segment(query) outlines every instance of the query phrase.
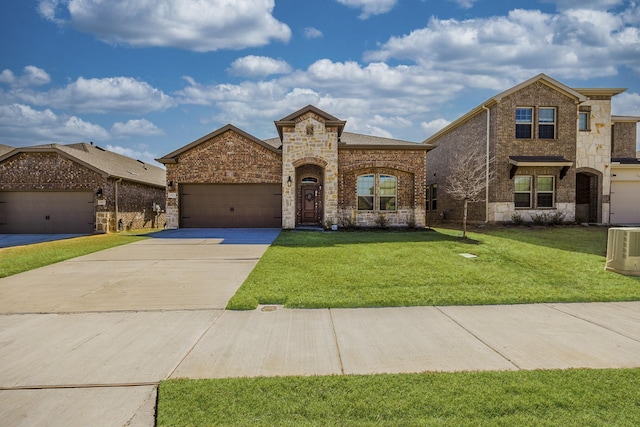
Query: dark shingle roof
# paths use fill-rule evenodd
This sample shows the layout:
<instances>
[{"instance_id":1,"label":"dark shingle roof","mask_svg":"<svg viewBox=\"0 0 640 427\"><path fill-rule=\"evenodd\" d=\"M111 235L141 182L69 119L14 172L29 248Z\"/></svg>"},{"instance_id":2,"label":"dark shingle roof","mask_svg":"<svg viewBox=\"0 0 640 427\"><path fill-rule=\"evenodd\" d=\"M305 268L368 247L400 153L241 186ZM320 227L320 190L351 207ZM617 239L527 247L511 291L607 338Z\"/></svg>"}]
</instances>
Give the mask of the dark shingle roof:
<instances>
[{"instance_id":1,"label":"dark shingle roof","mask_svg":"<svg viewBox=\"0 0 640 427\"><path fill-rule=\"evenodd\" d=\"M409 149L413 148L418 149L428 149L433 148L431 145L395 139L376 136L347 132L343 132L340 138L340 143L339 147L344 148L384 148L391 149L389 148ZM279 137L267 139L264 142L274 147L279 148L282 144Z\"/></svg>"},{"instance_id":2,"label":"dark shingle roof","mask_svg":"<svg viewBox=\"0 0 640 427\"><path fill-rule=\"evenodd\" d=\"M125 180L164 188L166 184L166 171L159 167L147 164L141 161L85 143L78 143L69 145L53 144L16 148L3 154L0 150L0 162L19 153L40 152L55 152L97 172L101 174L106 178L121 178Z\"/></svg>"}]
</instances>

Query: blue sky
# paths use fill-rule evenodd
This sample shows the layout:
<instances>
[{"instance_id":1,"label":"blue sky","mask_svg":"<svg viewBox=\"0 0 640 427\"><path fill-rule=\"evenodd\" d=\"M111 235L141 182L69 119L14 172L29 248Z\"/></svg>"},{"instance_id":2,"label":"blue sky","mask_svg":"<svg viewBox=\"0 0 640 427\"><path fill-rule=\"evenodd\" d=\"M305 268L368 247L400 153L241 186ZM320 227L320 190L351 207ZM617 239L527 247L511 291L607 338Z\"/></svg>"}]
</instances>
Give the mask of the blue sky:
<instances>
[{"instance_id":1,"label":"blue sky","mask_svg":"<svg viewBox=\"0 0 640 427\"><path fill-rule=\"evenodd\" d=\"M103 147L145 161L158 158L230 122L261 139L277 136L273 122L310 103L347 122L348 131L419 142L493 95L542 72L572 87L625 87L629 90L613 99L613 114L640 116L640 3L616 0L547 0L535 1L455 0L144 0L25 0L1 2L0 11L0 144L16 146L91 141Z\"/></svg>"}]
</instances>

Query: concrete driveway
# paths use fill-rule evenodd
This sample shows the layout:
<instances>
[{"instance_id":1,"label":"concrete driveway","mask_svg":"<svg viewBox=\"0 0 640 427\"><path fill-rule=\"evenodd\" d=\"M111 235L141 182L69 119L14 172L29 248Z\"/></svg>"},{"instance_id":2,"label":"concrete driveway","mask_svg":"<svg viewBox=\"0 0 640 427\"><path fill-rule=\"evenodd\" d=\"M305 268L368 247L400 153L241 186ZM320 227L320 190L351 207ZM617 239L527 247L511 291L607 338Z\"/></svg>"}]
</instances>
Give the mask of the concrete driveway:
<instances>
[{"instance_id":1,"label":"concrete driveway","mask_svg":"<svg viewBox=\"0 0 640 427\"><path fill-rule=\"evenodd\" d=\"M0 426L87 426L153 425L157 383L169 376L221 314L229 299L243 282L280 230L215 229L168 230L152 234L152 238L88 255L6 278L0 279Z\"/></svg>"}]
</instances>

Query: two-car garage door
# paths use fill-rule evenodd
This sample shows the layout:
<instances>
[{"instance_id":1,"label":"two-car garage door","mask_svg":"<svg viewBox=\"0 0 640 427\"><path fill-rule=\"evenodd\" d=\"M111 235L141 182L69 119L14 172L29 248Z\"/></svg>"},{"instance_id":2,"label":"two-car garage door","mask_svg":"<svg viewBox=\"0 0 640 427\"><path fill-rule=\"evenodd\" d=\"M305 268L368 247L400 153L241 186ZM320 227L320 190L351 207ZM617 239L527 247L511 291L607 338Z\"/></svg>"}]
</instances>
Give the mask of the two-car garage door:
<instances>
[{"instance_id":1,"label":"two-car garage door","mask_svg":"<svg viewBox=\"0 0 640 427\"><path fill-rule=\"evenodd\" d=\"M280 184L180 184L180 228L280 228L282 224L282 192Z\"/></svg>"},{"instance_id":2,"label":"two-car garage door","mask_svg":"<svg viewBox=\"0 0 640 427\"><path fill-rule=\"evenodd\" d=\"M95 213L94 206L94 197L92 192L80 191L28 191L24 192L0 192L0 234L13 234L17 233L32 234L50 234L54 233L69 234L91 234L94 230Z\"/></svg>"}]
</instances>

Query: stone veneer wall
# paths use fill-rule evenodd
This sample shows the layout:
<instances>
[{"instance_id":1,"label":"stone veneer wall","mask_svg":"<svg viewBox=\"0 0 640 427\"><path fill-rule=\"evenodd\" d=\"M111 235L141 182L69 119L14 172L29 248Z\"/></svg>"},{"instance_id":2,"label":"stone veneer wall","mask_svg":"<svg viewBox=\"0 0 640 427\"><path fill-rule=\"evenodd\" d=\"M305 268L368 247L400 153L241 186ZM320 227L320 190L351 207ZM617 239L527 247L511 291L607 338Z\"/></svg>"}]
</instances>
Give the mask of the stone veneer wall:
<instances>
[{"instance_id":1,"label":"stone veneer wall","mask_svg":"<svg viewBox=\"0 0 640 427\"><path fill-rule=\"evenodd\" d=\"M233 131L230 130L203 142L179 155L175 164L166 164L167 172L167 183L174 182L173 187L167 186L167 197L166 218L167 228L179 228L179 183L269 183L273 184L282 182L282 159L281 154L264 147Z\"/></svg>"},{"instance_id":2,"label":"stone veneer wall","mask_svg":"<svg viewBox=\"0 0 640 427\"><path fill-rule=\"evenodd\" d=\"M283 127L282 168L281 182L286 182L290 176L293 182L298 182L295 169L306 164L314 164L324 168L323 195L324 216L323 223L338 217L338 128L333 126L326 126L324 118L312 112L308 112L295 119L295 125ZM297 190L296 186L287 187L283 185L282 204L283 213L282 226L286 229L296 228L296 198Z\"/></svg>"},{"instance_id":3,"label":"stone veneer wall","mask_svg":"<svg viewBox=\"0 0 640 427\"><path fill-rule=\"evenodd\" d=\"M608 223L610 206L609 202L610 194L610 172L612 131L611 112L611 97L594 97L579 105L580 110L589 112L589 130L577 132L576 155L576 171L597 175L600 182L598 193L598 217L603 223ZM581 218L588 217L588 205L580 205L577 209Z\"/></svg>"},{"instance_id":4,"label":"stone veneer wall","mask_svg":"<svg viewBox=\"0 0 640 427\"><path fill-rule=\"evenodd\" d=\"M0 191L91 191L95 198L95 232L112 232L117 230L115 216L115 180L106 178L98 173L54 152L34 152L32 153L21 153L0 164ZM144 228L164 225L163 214L149 218L153 200L164 208L165 192L163 188L123 181L119 185L120 212L124 222L134 228ZM99 188L103 191L101 199L95 196Z\"/></svg>"},{"instance_id":5,"label":"stone veneer wall","mask_svg":"<svg viewBox=\"0 0 640 427\"><path fill-rule=\"evenodd\" d=\"M426 152L422 150L394 150L390 149L376 150L341 148L338 153L338 158L340 178L339 185L339 207L338 220L346 217L355 218L358 226L374 227L379 213L385 214L390 226L406 226L411 223L420 228L425 227L425 197L426 165ZM357 176L370 173L392 175L397 177L397 211L357 211Z\"/></svg>"}]
</instances>

